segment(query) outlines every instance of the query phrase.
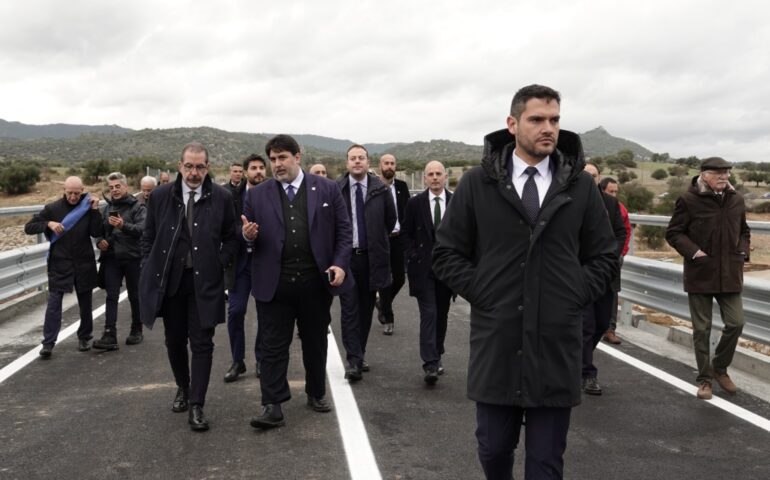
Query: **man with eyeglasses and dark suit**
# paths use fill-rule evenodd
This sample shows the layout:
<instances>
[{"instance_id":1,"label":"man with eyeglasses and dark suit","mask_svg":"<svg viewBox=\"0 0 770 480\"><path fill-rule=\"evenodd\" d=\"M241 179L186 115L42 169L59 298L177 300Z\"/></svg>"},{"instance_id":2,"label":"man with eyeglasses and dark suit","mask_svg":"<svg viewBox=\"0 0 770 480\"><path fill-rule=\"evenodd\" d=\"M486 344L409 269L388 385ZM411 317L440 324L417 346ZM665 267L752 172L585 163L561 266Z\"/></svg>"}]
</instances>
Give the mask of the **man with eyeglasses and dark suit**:
<instances>
[{"instance_id":1,"label":"man with eyeglasses and dark suit","mask_svg":"<svg viewBox=\"0 0 770 480\"><path fill-rule=\"evenodd\" d=\"M223 187L214 183L208 173L209 161L206 146L193 141L183 148L176 181L156 188L148 205L145 227L141 241L143 263L140 280L140 307L142 323L151 329L157 316L163 317L166 345L170 363L178 389L171 410L177 412L189 411L188 421L193 431L207 431L209 426L203 410L211 371L215 326L225 320L224 270L231 263L237 245L235 215L231 194ZM188 339L192 356L191 363L188 359Z\"/></svg>"}]
</instances>

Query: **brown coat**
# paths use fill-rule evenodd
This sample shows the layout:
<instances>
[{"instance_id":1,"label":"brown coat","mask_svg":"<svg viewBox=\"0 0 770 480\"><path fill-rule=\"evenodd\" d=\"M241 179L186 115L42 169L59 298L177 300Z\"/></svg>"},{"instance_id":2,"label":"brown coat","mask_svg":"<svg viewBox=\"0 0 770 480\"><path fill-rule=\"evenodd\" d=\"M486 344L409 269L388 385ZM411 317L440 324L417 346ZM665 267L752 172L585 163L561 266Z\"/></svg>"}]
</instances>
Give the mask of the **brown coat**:
<instances>
[{"instance_id":1,"label":"brown coat","mask_svg":"<svg viewBox=\"0 0 770 480\"><path fill-rule=\"evenodd\" d=\"M749 254L750 231L746 222L744 198L729 184L723 195L718 195L705 184L699 177L695 177L690 188L677 200L674 212L666 232L666 241L684 257L684 291L691 293L737 293L742 291L743 281L743 265ZM708 256L692 259L698 249L702 250Z\"/></svg>"}]
</instances>

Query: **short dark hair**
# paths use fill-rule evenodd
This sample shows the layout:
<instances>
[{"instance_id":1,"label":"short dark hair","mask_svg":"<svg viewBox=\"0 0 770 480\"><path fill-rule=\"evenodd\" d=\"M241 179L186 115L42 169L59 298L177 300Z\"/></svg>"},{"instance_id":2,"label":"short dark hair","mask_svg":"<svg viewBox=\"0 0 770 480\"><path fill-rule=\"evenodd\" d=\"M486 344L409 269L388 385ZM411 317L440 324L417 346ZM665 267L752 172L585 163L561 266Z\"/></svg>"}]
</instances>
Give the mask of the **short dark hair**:
<instances>
[{"instance_id":1,"label":"short dark hair","mask_svg":"<svg viewBox=\"0 0 770 480\"><path fill-rule=\"evenodd\" d=\"M241 167L242 165L242 163L240 162L234 162L232 163L231 163L230 167Z\"/></svg>"},{"instance_id":2,"label":"short dark hair","mask_svg":"<svg viewBox=\"0 0 770 480\"><path fill-rule=\"evenodd\" d=\"M600 181L599 186L602 191L605 191L608 185L612 183L612 184L616 184L618 183L614 178L610 177L605 177Z\"/></svg>"},{"instance_id":3,"label":"short dark hair","mask_svg":"<svg viewBox=\"0 0 770 480\"><path fill-rule=\"evenodd\" d=\"M300 151L299 145L295 139L289 135L283 134L278 134L268 141L265 147L265 153L269 156L271 151L280 152L286 151L296 156Z\"/></svg>"},{"instance_id":4,"label":"short dark hair","mask_svg":"<svg viewBox=\"0 0 770 480\"><path fill-rule=\"evenodd\" d=\"M560 94L552 88L545 86L534 84L521 88L514 96L511 104L510 115L518 120L525 109L526 103L530 100L534 98L546 100L548 102L554 100L560 105Z\"/></svg>"},{"instance_id":5,"label":"short dark hair","mask_svg":"<svg viewBox=\"0 0 770 480\"><path fill-rule=\"evenodd\" d=\"M201 143L196 141L192 141L184 146L181 154L180 161L182 161L185 153L188 151L190 151L194 153L198 153L203 152L205 155L205 161L208 165L209 157L207 148Z\"/></svg>"},{"instance_id":6,"label":"short dark hair","mask_svg":"<svg viewBox=\"0 0 770 480\"><path fill-rule=\"evenodd\" d=\"M368 151L363 145L357 144L353 144L347 149L346 154L346 155L349 154L350 151L355 148L359 148L364 150L367 156L367 159L369 156Z\"/></svg>"},{"instance_id":7,"label":"short dark hair","mask_svg":"<svg viewBox=\"0 0 770 480\"><path fill-rule=\"evenodd\" d=\"M267 162L265 160L261 155L257 154L250 154L242 163L242 167L246 170L247 170L252 162L261 162L265 167L267 166Z\"/></svg>"}]
</instances>

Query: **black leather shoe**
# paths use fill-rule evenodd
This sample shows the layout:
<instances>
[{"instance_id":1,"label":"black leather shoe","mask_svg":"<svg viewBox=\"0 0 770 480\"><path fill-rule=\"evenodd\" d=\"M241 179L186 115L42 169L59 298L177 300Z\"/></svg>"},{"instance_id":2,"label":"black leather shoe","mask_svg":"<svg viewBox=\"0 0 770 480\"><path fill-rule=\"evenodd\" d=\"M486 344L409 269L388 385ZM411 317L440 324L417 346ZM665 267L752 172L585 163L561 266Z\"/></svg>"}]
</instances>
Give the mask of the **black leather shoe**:
<instances>
[{"instance_id":1,"label":"black leather shoe","mask_svg":"<svg viewBox=\"0 0 770 480\"><path fill-rule=\"evenodd\" d=\"M323 413L330 412L332 409L331 405L328 403L324 397L316 397L308 396L307 405L314 411Z\"/></svg>"},{"instance_id":2,"label":"black leather shoe","mask_svg":"<svg viewBox=\"0 0 770 480\"><path fill-rule=\"evenodd\" d=\"M115 332L105 331L101 338L93 342L93 347L96 349L110 351L119 349L116 334Z\"/></svg>"},{"instance_id":3,"label":"black leather shoe","mask_svg":"<svg viewBox=\"0 0 770 480\"><path fill-rule=\"evenodd\" d=\"M259 361L257 361L255 365L255 374L257 378L260 378L261 376L261 362Z\"/></svg>"},{"instance_id":4,"label":"black leather shoe","mask_svg":"<svg viewBox=\"0 0 770 480\"><path fill-rule=\"evenodd\" d=\"M136 330L132 330L129 335L126 339L125 341L126 345L136 345L142 343L143 339L143 335L141 331Z\"/></svg>"},{"instance_id":5,"label":"black leather shoe","mask_svg":"<svg viewBox=\"0 0 770 480\"><path fill-rule=\"evenodd\" d=\"M349 366L345 373L344 378L348 380L351 383L357 382L363 379L362 371L361 367L357 366Z\"/></svg>"},{"instance_id":6,"label":"black leather shoe","mask_svg":"<svg viewBox=\"0 0 770 480\"><path fill-rule=\"evenodd\" d=\"M172 404L172 411L177 413L187 411L188 409L189 394L189 390L180 386L177 391L176 395Z\"/></svg>"},{"instance_id":7,"label":"black leather shoe","mask_svg":"<svg viewBox=\"0 0 770 480\"><path fill-rule=\"evenodd\" d=\"M91 349L91 345L89 344L89 340L85 339L79 339L78 344L78 350L82 352L88 351Z\"/></svg>"},{"instance_id":8,"label":"black leather shoe","mask_svg":"<svg viewBox=\"0 0 770 480\"><path fill-rule=\"evenodd\" d=\"M54 346L53 344L43 344L41 350L40 349L39 354L42 358L46 359L50 358L52 354L52 350Z\"/></svg>"},{"instance_id":9,"label":"black leather shoe","mask_svg":"<svg viewBox=\"0 0 770 480\"><path fill-rule=\"evenodd\" d=\"M436 366L430 366L425 369L424 380L426 384L431 385L435 385L438 379L438 371Z\"/></svg>"},{"instance_id":10,"label":"black leather shoe","mask_svg":"<svg viewBox=\"0 0 770 480\"><path fill-rule=\"evenodd\" d=\"M366 360L363 360L361 366L361 371L364 372L369 372L370 370L370 366Z\"/></svg>"},{"instance_id":11,"label":"black leather shoe","mask_svg":"<svg viewBox=\"0 0 770 480\"><path fill-rule=\"evenodd\" d=\"M188 421L192 430L195 431L206 431L210 428L207 420L204 415L201 405L192 405L189 412Z\"/></svg>"},{"instance_id":12,"label":"black leather shoe","mask_svg":"<svg viewBox=\"0 0 770 480\"><path fill-rule=\"evenodd\" d=\"M595 395L597 396L602 395L602 390L597 381L596 377L587 377L583 378L582 385L583 392L589 395Z\"/></svg>"},{"instance_id":13,"label":"black leather shoe","mask_svg":"<svg viewBox=\"0 0 770 480\"><path fill-rule=\"evenodd\" d=\"M263 411L261 415L252 418L250 425L255 428L268 429L279 427L284 425L285 423L284 417L281 410L280 404L268 404L263 406Z\"/></svg>"},{"instance_id":14,"label":"black leather shoe","mask_svg":"<svg viewBox=\"0 0 770 480\"><path fill-rule=\"evenodd\" d=\"M229 383L234 381L238 379L239 375L245 373L246 369L245 365L243 361L233 362L231 366L224 377L224 381Z\"/></svg>"}]
</instances>

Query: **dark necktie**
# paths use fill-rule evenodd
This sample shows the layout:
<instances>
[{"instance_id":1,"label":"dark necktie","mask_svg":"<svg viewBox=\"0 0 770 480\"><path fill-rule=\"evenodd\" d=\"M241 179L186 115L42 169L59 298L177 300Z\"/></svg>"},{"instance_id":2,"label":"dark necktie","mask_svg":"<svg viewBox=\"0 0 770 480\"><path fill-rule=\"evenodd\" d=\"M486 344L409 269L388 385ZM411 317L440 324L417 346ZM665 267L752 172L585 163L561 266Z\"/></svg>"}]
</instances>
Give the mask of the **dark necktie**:
<instances>
[{"instance_id":1,"label":"dark necktie","mask_svg":"<svg viewBox=\"0 0 770 480\"><path fill-rule=\"evenodd\" d=\"M356 183L355 203L358 238L358 248L363 249L367 249L367 242L366 227L364 213L364 201L361 183Z\"/></svg>"},{"instance_id":2,"label":"dark necktie","mask_svg":"<svg viewBox=\"0 0 770 480\"><path fill-rule=\"evenodd\" d=\"M290 183L287 187L287 195L289 202L293 202L294 197L295 199L295 194L293 185L291 184Z\"/></svg>"},{"instance_id":3,"label":"dark necktie","mask_svg":"<svg viewBox=\"0 0 770 480\"><path fill-rule=\"evenodd\" d=\"M441 220L440 197L434 197L435 204L434 209L433 219L434 225L434 229L437 229Z\"/></svg>"},{"instance_id":4,"label":"dark necktie","mask_svg":"<svg viewBox=\"0 0 770 480\"><path fill-rule=\"evenodd\" d=\"M193 226L193 216L195 191L190 191L186 209L186 216L188 231L191 241L191 247L192 249ZM187 254L185 262L185 268L192 268L193 264L192 265L191 249Z\"/></svg>"},{"instance_id":5,"label":"dark necktie","mask_svg":"<svg viewBox=\"0 0 770 480\"><path fill-rule=\"evenodd\" d=\"M540 207L539 197L536 182L535 184L534 175L538 172L535 167L530 166L525 169L525 173L529 176L525 183L522 194L522 202L526 211L530 218L531 223L534 224L538 215Z\"/></svg>"}]
</instances>

